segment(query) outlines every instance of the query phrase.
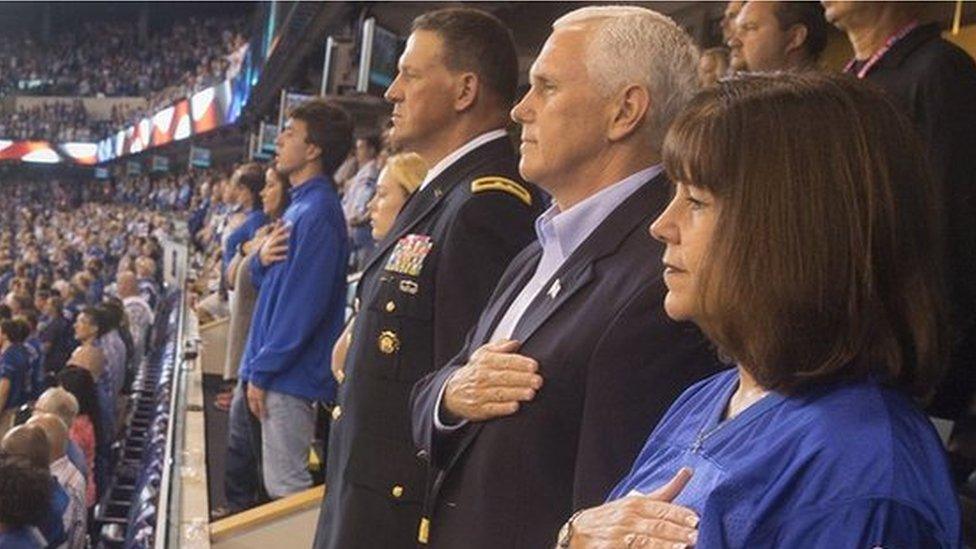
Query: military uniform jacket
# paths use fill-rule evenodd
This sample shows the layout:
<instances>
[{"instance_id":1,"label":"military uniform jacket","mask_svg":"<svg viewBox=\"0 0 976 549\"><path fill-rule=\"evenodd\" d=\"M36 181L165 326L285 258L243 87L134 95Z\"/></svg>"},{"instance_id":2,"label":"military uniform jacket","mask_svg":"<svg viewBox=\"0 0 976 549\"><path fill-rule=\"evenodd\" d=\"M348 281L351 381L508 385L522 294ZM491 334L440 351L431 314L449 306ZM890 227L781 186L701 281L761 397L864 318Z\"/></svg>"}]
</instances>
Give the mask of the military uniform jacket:
<instances>
[{"instance_id":1,"label":"military uniform jacket","mask_svg":"<svg viewBox=\"0 0 976 549\"><path fill-rule=\"evenodd\" d=\"M409 395L413 383L454 356L463 345L464 338L511 259L534 239L533 224L542 207L540 194L519 179L512 144L505 137L481 145L460 158L418 192L404 206L388 236L379 243L367 265L357 291L358 312L345 365L345 380L340 386L329 439L325 498L314 545L318 548L386 548L411 547L416 541L427 477L426 463L419 458L411 437Z\"/></svg>"},{"instance_id":2,"label":"military uniform jacket","mask_svg":"<svg viewBox=\"0 0 976 549\"><path fill-rule=\"evenodd\" d=\"M601 504L613 487L628 471L649 433L675 398L691 384L720 368L695 326L670 320L663 311L662 245L651 238L647 228L670 198L666 177L660 174L634 192L603 221L560 267L523 314L510 337L523 343L519 353L537 360L544 384L532 401L522 404L516 414L483 422L474 422L446 434L433 427L434 408L446 379L486 342L516 296L534 273L541 256L541 245L533 244L512 261L462 351L443 369L431 374L417 384L411 399L416 443L426 449L436 473L424 512L429 519L427 546L441 548L553 548L559 528L574 510Z\"/></svg>"}]
</instances>

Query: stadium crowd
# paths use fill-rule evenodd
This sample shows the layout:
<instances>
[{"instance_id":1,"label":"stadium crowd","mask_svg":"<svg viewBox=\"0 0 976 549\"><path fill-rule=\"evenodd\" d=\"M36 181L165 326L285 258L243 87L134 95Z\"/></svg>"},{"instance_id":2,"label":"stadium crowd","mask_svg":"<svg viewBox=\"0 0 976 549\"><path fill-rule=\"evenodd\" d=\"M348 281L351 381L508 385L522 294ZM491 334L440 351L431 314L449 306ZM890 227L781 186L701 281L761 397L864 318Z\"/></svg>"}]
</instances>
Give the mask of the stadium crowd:
<instances>
[{"instance_id":1,"label":"stadium crowd","mask_svg":"<svg viewBox=\"0 0 976 549\"><path fill-rule=\"evenodd\" d=\"M186 219L194 246L189 300L201 322L227 317L226 392L214 404L230 413L224 481L228 513L297 493L314 483L307 464L322 410L328 414L325 492L314 547L436 547L961 547L960 489L973 491L972 468L951 465L929 416L958 420L972 413L976 267L971 146L976 128L976 64L906 3L729 2L723 24L726 46L701 54L690 36L667 17L637 6L579 8L559 18L529 72L530 90L517 99L518 59L510 30L494 16L473 8L440 8L414 19L398 75L384 95L394 108L390 132L354 127L352 116L331 101L313 100L288 112L271 165L243 161L230 170L129 178L110 185L13 184L0 231L0 401L9 430L0 443L0 536L40 537L42 545L83 544L85 512L101 489L127 374L145 350L145 335L160 297L158 240L176 214ZM841 76L818 67L830 23L846 33L856 54ZM522 126L518 159L505 129L511 120ZM347 309L347 275L360 273L351 313ZM9 429L19 410L33 401L26 424Z\"/></svg>"},{"instance_id":2,"label":"stadium crowd","mask_svg":"<svg viewBox=\"0 0 976 549\"><path fill-rule=\"evenodd\" d=\"M22 471L33 468L49 469L56 482L43 483L46 504L36 507L39 484L32 489L3 486L2 494L3 523L32 546L85 548L88 521L114 463L111 448L123 426L118 423L125 412L127 380L147 352L155 310L162 297L160 238L171 233L174 212L185 211L192 199L180 199L178 189L213 175L202 171L177 177L135 178L114 184L104 181L54 181L32 180L4 181L4 222L0 230L0 343L0 434L3 468ZM31 474L21 479L4 478L3 482L30 482ZM10 516L30 518L26 523L10 523Z\"/></svg>"},{"instance_id":3,"label":"stadium crowd","mask_svg":"<svg viewBox=\"0 0 976 549\"><path fill-rule=\"evenodd\" d=\"M105 137L122 126L114 120L97 120L91 117L80 99L69 101L50 101L30 108L20 107L15 111L7 113L0 113L0 136L7 139L20 140L46 140L59 143L83 141L92 142Z\"/></svg>"},{"instance_id":4,"label":"stadium crowd","mask_svg":"<svg viewBox=\"0 0 976 549\"><path fill-rule=\"evenodd\" d=\"M29 35L5 34L0 41L0 92L66 96L129 96L148 97L173 87L183 95L223 80L239 67L239 60L235 61L235 55L247 42L244 18L208 17L176 22L169 27L151 32L144 43L140 42L137 26L108 22L84 22L76 28L56 33L49 44L40 43Z\"/></svg>"}]
</instances>

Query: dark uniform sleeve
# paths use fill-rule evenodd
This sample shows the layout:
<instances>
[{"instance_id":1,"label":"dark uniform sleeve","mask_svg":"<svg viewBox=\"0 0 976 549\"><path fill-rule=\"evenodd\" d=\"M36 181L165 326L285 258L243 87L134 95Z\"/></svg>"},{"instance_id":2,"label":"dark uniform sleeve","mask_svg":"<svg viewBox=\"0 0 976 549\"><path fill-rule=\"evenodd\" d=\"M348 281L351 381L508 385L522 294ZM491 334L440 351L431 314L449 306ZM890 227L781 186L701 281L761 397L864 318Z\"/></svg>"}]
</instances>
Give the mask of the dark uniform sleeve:
<instances>
[{"instance_id":1,"label":"dark uniform sleeve","mask_svg":"<svg viewBox=\"0 0 976 549\"><path fill-rule=\"evenodd\" d=\"M434 330L436 337L434 344L434 369L446 365L461 349L467 332L477 321L488 298L513 257L534 239L533 229L534 215L528 206L513 196L502 192L486 192L474 195L463 204L445 242L446 246L438 263L435 304L436 316Z\"/></svg>"}]
</instances>

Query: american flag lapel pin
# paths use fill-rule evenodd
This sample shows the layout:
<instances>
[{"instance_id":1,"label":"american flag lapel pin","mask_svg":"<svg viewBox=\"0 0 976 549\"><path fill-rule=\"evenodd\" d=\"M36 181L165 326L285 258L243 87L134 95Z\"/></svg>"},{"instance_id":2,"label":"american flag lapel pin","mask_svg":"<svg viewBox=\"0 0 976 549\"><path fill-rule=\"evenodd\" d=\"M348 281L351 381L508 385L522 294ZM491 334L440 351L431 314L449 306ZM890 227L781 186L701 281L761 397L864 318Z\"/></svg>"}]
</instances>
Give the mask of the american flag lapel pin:
<instances>
[{"instance_id":1,"label":"american flag lapel pin","mask_svg":"<svg viewBox=\"0 0 976 549\"><path fill-rule=\"evenodd\" d=\"M561 289L561 284L559 279L556 279L550 287L547 294L551 299L555 299Z\"/></svg>"}]
</instances>

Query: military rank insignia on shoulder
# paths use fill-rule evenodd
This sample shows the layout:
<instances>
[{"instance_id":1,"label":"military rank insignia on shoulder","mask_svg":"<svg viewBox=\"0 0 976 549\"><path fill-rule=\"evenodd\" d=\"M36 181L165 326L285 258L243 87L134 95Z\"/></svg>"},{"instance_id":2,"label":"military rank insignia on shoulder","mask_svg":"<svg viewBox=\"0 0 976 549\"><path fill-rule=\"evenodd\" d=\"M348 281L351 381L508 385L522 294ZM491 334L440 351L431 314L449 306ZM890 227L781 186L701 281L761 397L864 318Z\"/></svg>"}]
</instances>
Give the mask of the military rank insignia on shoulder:
<instances>
[{"instance_id":1,"label":"military rank insignia on shoulder","mask_svg":"<svg viewBox=\"0 0 976 549\"><path fill-rule=\"evenodd\" d=\"M474 180L471 184L471 192L475 194L488 191L499 191L507 193L516 197L527 205L532 206L532 195L524 186L510 179L500 176L488 176Z\"/></svg>"},{"instance_id":2,"label":"military rank insignia on shoulder","mask_svg":"<svg viewBox=\"0 0 976 549\"><path fill-rule=\"evenodd\" d=\"M404 274L411 276L418 276L422 269L423 263L433 246L430 236L425 235L409 234L399 240L391 253L385 266L386 271Z\"/></svg>"}]
</instances>

